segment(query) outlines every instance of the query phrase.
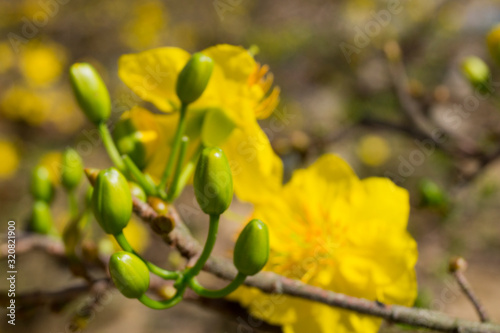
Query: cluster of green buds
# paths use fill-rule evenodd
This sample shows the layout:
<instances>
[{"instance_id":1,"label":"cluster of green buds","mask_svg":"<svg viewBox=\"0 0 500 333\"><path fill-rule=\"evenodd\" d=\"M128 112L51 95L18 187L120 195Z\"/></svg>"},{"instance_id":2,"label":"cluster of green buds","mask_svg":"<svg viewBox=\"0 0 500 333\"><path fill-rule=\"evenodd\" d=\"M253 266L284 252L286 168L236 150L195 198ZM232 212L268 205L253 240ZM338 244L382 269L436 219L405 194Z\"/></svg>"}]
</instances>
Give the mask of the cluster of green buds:
<instances>
[{"instance_id":1,"label":"cluster of green buds","mask_svg":"<svg viewBox=\"0 0 500 333\"><path fill-rule=\"evenodd\" d=\"M230 206L233 195L233 182L229 163L221 148L200 146L193 158L185 164L185 155L189 139L185 134L185 119L190 104L196 101L204 92L209 83L214 65L212 58L200 53L194 53L177 77L176 93L180 102L178 126L174 135L170 154L160 181L156 183L148 174L143 173L147 160L146 150L142 143L142 135L128 119L122 119L116 124L112 137L106 125L110 112L109 93L97 71L90 64L76 64L71 67L70 76L76 99L86 116L97 126L107 152L115 166L101 171L86 169L87 175L93 187L91 207L95 217L100 226L107 234L112 235L123 250L112 255L109 262L109 272L114 283L124 296L137 299L151 308L162 309L172 307L182 300L186 288L190 288L199 294L208 297L224 297L241 285L247 276L256 274L266 265L269 254L269 237L267 227L262 221L252 220L245 227L237 240L234 252L234 264L238 271L237 276L224 288L217 290L207 290L197 282L196 278L211 255L217 235L220 217ZM156 265L141 257L131 246L123 232L132 215L134 200L153 203L159 216L167 217L168 207L181 192L193 171L195 195L202 211L209 216L209 230L203 250L195 264L179 271L169 271ZM175 280L176 293L173 297L160 301L152 299L146 295L149 286L150 274L154 274L166 280ZM71 174L67 173L64 183L72 187ZM162 232L169 232L173 227L173 222L171 227L161 226ZM218 113L212 111L214 120Z\"/></svg>"},{"instance_id":2,"label":"cluster of green buds","mask_svg":"<svg viewBox=\"0 0 500 333\"><path fill-rule=\"evenodd\" d=\"M44 165L37 165L33 170L31 178L30 188L30 192L34 200L33 208L30 223L30 229L34 232L41 234L55 234L52 215L50 206L55 195L56 188L48 167ZM62 165L52 164L54 170L60 167L61 183L63 187L70 195L70 210L75 210L74 192L81 180L83 175L83 167L81 158L75 150L68 148L62 153Z\"/></svg>"},{"instance_id":3,"label":"cluster of green buds","mask_svg":"<svg viewBox=\"0 0 500 333\"><path fill-rule=\"evenodd\" d=\"M30 191L34 201L30 224L30 229L34 232L41 234L48 234L53 232L53 222L50 205L54 197L55 189L53 182L50 175L50 171L43 164L35 167L32 173Z\"/></svg>"}]
</instances>

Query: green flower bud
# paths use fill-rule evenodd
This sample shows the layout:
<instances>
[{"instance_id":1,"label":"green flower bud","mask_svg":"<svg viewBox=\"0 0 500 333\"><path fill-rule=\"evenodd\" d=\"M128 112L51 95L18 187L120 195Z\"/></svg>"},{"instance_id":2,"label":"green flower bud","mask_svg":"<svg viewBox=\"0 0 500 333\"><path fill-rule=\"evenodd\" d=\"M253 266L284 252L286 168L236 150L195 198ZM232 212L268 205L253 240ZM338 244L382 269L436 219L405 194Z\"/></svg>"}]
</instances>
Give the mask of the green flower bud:
<instances>
[{"instance_id":1,"label":"green flower bud","mask_svg":"<svg viewBox=\"0 0 500 333\"><path fill-rule=\"evenodd\" d=\"M62 185L69 191L73 190L77 187L80 182L83 175L83 163L81 158L79 154L72 148L65 150L62 156L62 170L61 175Z\"/></svg>"},{"instance_id":2,"label":"green flower bud","mask_svg":"<svg viewBox=\"0 0 500 333\"><path fill-rule=\"evenodd\" d=\"M134 196L143 202L146 202L147 200L147 196L145 192L142 187L141 188L138 184L129 181L129 185L131 193Z\"/></svg>"},{"instance_id":3,"label":"green flower bud","mask_svg":"<svg viewBox=\"0 0 500 333\"><path fill-rule=\"evenodd\" d=\"M119 171L114 168L109 168L100 172L96 180L92 197L92 208L96 219L104 231L109 234L115 235L121 232L126 226L131 218L132 210L132 198L127 180Z\"/></svg>"},{"instance_id":4,"label":"green flower bud","mask_svg":"<svg viewBox=\"0 0 500 333\"><path fill-rule=\"evenodd\" d=\"M268 229L265 223L257 219L252 219L245 227L240 234L235 245L234 252L234 264L240 273L249 276L257 274L267 263L269 256L269 238Z\"/></svg>"},{"instance_id":5,"label":"green flower bud","mask_svg":"<svg viewBox=\"0 0 500 333\"><path fill-rule=\"evenodd\" d=\"M419 190L421 195L422 201L423 206L431 206L435 207L444 205L447 201L447 198L440 187L436 183L431 180L427 179L422 179L419 183Z\"/></svg>"},{"instance_id":6,"label":"green flower bud","mask_svg":"<svg viewBox=\"0 0 500 333\"><path fill-rule=\"evenodd\" d=\"M93 66L87 63L74 63L70 69L70 78L74 93L81 108L90 121L96 124L105 121L110 117L111 109L111 103L109 93L102 79Z\"/></svg>"},{"instance_id":7,"label":"green flower bud","mask_svg":"<svg viewBox=\"0 0 500 333\"><path fill-rule=\"evenodd\" d=\"M483 92L489 91L490 77L490 71L488 65L481 59L472 55L471 57L466 58L462 64L462 69L463 73L472 85L475 88Z\"/></svg>"},{"instance_id":8,"label":"green flower bud","mask_svg":"<svg viewBox=\"0 0 500 333\"><path fill-rule=\"evenodd\" d=\"M147 161L147 155L146 148L141 139L142 133L136 129L130 119L122 119L117 122L115 127L113 131L113 138L116 144L119 151L122 155L128 155L139 169L142 170L146 167Z\"/></svg>"},{"instance_id":9,"label":"green flower bud","mask_svg":"<svg viewBox=\"0 0 500 333\"><path fill-rule=\"evenodd\" d=\"M195 195L199 205L204 212L209 215L220 215L228 208L231 203L233 195L233 185L230 167L227 159L223 151L219 148L205 148L200 155L197 165L194 177L194 181Z\"/></svg>"},{"instance_id":10,"label":"green flower bud","mask_svg":"<svg viewBox=\"0 0 500 333\"><path fill-rule=\"evenodd\" d=\"M33 232L40 234L45 234L43 235L49 234L52 229L53 221L51 212L49 204L45 201L37 200L33 206L33 210L31 219L31 223L30 227Z\"/></svg>"},{"instance_id":11,"label":"green flower bud","mask_svg":"<svg viewBox=\"0 0 500 333\"><path fill-rule=\"evenodd\" d=\"M186 105L195 101L201 96L207 86L213 70L214 64L211 58L200 53L194 53L180 73L177 80L176 87L176 93L182 103Z\"/></svg>"},{"instance_id":12,"label":"green flower bud","mask_svg":"<svg viewBox=\"0 0 500 333\"><path fill-rule=\"evenodd\" d=\"M48 169L44 166L39 165L33 171L31 181L31 194L36 200L40 200L44 201L48 203L52 201L54 194L54 186L50 178L50 173Z\"/></svg>"},{"instance_id":13,"label":"green flower bud","mask_svg":"<svg viewBox=\"0 0 500 333\"><path fill-rule=\"evenodd\" d=\"M150 278L149 271L145 263L140 258L133 254L125 251L115 252L110 258L109 265L109 270L112 280L119 291L127 298L139 298L146 292L149 287Z\"/></svg>"}]
</instances>

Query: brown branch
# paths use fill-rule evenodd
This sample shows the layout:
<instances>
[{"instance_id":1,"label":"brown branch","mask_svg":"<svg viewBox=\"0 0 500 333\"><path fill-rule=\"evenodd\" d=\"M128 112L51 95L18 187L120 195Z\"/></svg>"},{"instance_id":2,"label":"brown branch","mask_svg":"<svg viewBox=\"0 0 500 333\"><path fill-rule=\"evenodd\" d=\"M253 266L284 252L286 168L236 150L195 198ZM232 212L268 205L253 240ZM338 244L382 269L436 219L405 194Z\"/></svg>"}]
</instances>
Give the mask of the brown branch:
<instances>
[{"instance_id":1,"label":"brown branch","mask_svg":"<svg viewBox=\"0 0 500 333\"><path fill-rule=\"evenodd\" d=\"M314 301L332 306L382 318L391 322L404 324L446 332L476 333L485 332L500 332L500 326L487 323L481 323L453 318L435 311L405 307L396 305L387 305L326 290L303 283L297 280L290 279L271 272L263 272L246 279L245 284L257 288L266 293L278 293ZM158 233L164 241L173 246L185 257L189 259L198 255L202 249L201 245L194 239L174 208L170 206L170 218L175 221L176 228L170 233ZM204 269L222 279L231 280L236 276L236 270L229 260L215 257L211 257L207 262ZM134 198L134 212L145 221L151 224L158 219L158 215L149 205Z\"/></svg>"},{"instance_id":2,"label":"brown branch","mask_svg":"<svg viewBox=\"0 0 500 333\"><path fill-rule=\"evenodd\" d=\"M72 301L81 295L95 289L99 289L104 285L109 284L109 279L105 278L103 279L96 280L91 283L82 283L59 290L55 291L38 291L16 295L16 307L25 308L31 308L44 305L49 305L59 307ZM7 295L7 291L0 294L0 304L3 306L7 305L10 299ZM53 243L57 243L51 240Z\"/></svg>"},{"instance_id":3,"label":"brown branch","mask_svg":"<svg viewBox=\"0 0 500 333\"><path fill-rule=\"evenodd\" d=\"M474 292L472 288L464 274L467 267L467 263L464 258L460 257L455 257L450 260L449 270L456 280L460 287L463 292L472 304L474 307L479 317L482 322L487 322L490 320L486 310Z\"/></svg>"},{"instance_id":4,"label":"brown branch","mask_svg":"<svg viewBox=\"0 0 500 333\"><path fill-rule=\"evenodd\" d=\"M52 255L57 257L66 259L64 244L61 242L55 241L55 239L45 236L38 235L34 234L23 234L18 236L16 240L16 255L18 255L29 252L33 250L42 250ZM8 253L8 243L4 243L0 245L0 259L7 257Z\"/></svg>"},{"instance_id":5,"label":"brown branch","mask_svg":"<svg viewBox=\"0 0 500 333\"><path fill-rule=\"evenodd\" d=\"M417 131L428 139L432 140L437 147L446 152L452 155L464 157L473 157L478 155L480 151L476 143L471 140L448 133L443 129L437 126L427 117L419 104L410 94L408 90L408 79L405 67L401 58L400 49L392 50L393 55L388 55L388 60L387 62L390 76L392 80L394 89L399 102L405 115L414 128L414 131ZM437 133L443 134L447 137L453 137L457 143L456 145L444 144L437 135ZM399 47L397 44L393 48Z\"/></svg>"},{"instance_id":6,"label":"brown branch","mask_svg":"<svg viewBox=\"0 0 500 333\"><path fill-rule=\"evenodd\" d=\"M266 293L282 294L314 301L332 306L382 318L394 323L399 323L446 332L476 333L489 332L500 332L500 326L489 323L483 323L453 318L441 313L434 311L380 303L333 292L316 287L269 272L263 272L246 279L245 284L257 288ZM152 229L167 243L176 247L185 258L189 259L197 256L203 248L193 237L174 208L170 207L168 217L159 215L146 203L134 198L134 212L143 220L154 226ZM90 291L88 284L84 284L62 291L43 293L38 292L22 296L20 304L29 304L33 305L69 301L84 292ZM230 280L234 278L237 272L230 260L215 257L211 257L203 269L222 279ZM38 245L20 245L20 248L39 248L60 249L62 244L54 244L55 241L42 241L40 236L35 236L36 241L29 239L25 239L29 243ZM162 232L161 224L170 224L169 218L176 223L176 228L170 233ZM58 256L58 252L52 250L52 253ZM151 289L155 290L154 282ZM1 296L0 301L5 301Z\"/></svg>"}]
</instances>

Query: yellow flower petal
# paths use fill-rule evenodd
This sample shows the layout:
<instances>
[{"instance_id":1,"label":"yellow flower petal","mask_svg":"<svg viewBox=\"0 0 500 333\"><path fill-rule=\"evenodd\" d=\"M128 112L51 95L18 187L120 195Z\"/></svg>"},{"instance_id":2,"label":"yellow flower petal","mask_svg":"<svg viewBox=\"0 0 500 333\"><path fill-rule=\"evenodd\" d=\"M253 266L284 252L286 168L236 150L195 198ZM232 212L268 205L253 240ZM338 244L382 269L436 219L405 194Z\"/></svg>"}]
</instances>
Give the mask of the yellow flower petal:
<instances>
[{"instance_id":1,"label":"yellow flower petal","mask_svg":"<svg viewBox=\"0 0 500 333\"><path fill-rule=\"evenodd\" d=\"M169 112L180 107L180 103L175 92L175 87L178 74L182 69L190 57L189 53L179 48L171 47L163 47L135 54L129 54L121 56L119 60L119 69L118 73L123 82L142 99L150 102L156 105L162 111Z\"/></svg>"},{"instance_id":2,"label":"yellow flower petal","mask_svg":"<svg viewBox=\"0 0 500 333\"><path fill-rule=\"evenodd\" d=\"M274 153L267 137L258 124L255 119L247 124L244 128L236 128L227 140L221 147L224 151L227 157L231 167L233 176L234 190L240 200L256 203L269 201L269 196L275 195L281 187L283 169L281 159Z\"/></svg>"}]
</instances>

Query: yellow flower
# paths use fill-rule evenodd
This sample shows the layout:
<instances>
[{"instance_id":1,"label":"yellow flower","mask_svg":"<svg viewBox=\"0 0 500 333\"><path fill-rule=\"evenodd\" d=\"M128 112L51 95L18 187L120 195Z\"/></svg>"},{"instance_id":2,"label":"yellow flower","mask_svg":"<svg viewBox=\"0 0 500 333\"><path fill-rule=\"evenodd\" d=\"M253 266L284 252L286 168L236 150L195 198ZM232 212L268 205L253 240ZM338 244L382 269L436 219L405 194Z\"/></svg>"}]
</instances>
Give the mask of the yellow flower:
<instances>
[{"instance_id":1,"label":"yellow flower","mask_svg":"<svg viewBox=\"0 0 500 333\"><path fill-rule=\"evenodd\" d=\"M215 64L213 72L207 87L201 97L189 106L187 117L187 134L190 138L190 151L194 152L201 143L210 146L219 146L225 151L232 168L236 193L241 200L256 202L264 199L261 194L267 186L267 193L278 190L281 185L282 164L279 158L275 155L265 134L256 120L266 118L272 113L279 101L279 89L275 87L271 92L273 78L266 66L260 66L245 48L223 44L208 48L201 52L213 59ZM119 60L119 75L123 82L141 98L152 103L160 110L169 113L178 110L180 106L175 90L177 76L190 57L189 53L179 48L165 47L134 54L124 55ZM169 115L156 115L168 144L176 128L179 112ZM154 176L159 177L166 163L169 146L163 145L164 149L159 149L147 170Z\"/></svg>"},{"instance_id":2,"label":"yellow flower","mask_svg":"<svg viewBox=\"0 0 500 333\"><path fill-rule=\"evenodd\" d=\"M386 139L380 136L374 135L367 135L362 137L357 146L356 152L361 161L366 165L375 167L384 164L389 158L391 154L390 147Z\"/></svg>"},{"instance_id":3,"label":"yellow flower","mask_svg":"<svg viewBox=\"0 0 500 333\"><path fill-rule=\"evenodd\" d=\"M65 56L62 47L55 44L36 44L33 42L26 46L21 54L20 61L21 69L28 82L37 86L45 86L54 82L62 73L63 67L65 63Z\"/></svg>"},{"instance_id":4,"label":"yellow flower","mask_svg":"<svg viewBox=\"0 0 500 333\"><path fill-rule=\"evenodd\" d=\"M12 49L8 42L3 41L5 42L0 42L0 73L4 73L11 68L14 64L15 57L13 53Z\"/></svg>"},{"instance_id":5,"label":"yellow flower","mask_svg":"<svg viewBox=\"0 0 500 333\"><path fill-rule=\"evenodd\" d=\"M133 19L125 24L122 28L121 38L125 44L135 49L142 49L153 46L158 43L162 33L165 29L165 23L168 19L165 6L159 1L154 0L152 1L147 1L134 4L134 5L131 11L133 14Z\"/></svg>"},{"instance_id":6,"label":"yellow flower","mask_svg":"<svg viewBox=\"0 0 500 333\"><path fill-rule=\"evenodd\" d=\"M334 155L325 155L307 169L295 171L290 182L283 187L281 192L265 204L255 205L254 217L262 220L269 225L271 252L269 262L264 269L326 289L384 303L411 306L416 298L417 288L414 266L417 259L416 243L406 230L409 208L408 192L384 178L369 178L361 181L343 160ZM229 297L239 300L255 316L274 324L282 325L285 333L299 332L358 332L369 333L378 331L381 319L286 296L267 295L253 288L242 287Z\"/></svg>"},{"instance_id":7,"label":"yellow flower","mask_svg":"<svg viewBox=\"0 0 500 333\"><path fill-rule=\"evenodd\" d=\"M5 140L0 140L0 159L3 163L0 163L0 180L9 178L14 175L18 168L19 164L19 155L17 150L15 146L12 142Z\"/></svg>"},{"instance_id":8,"label":"yellow flower","mask_svg":"<svg viewBox=\"0 0 500 333\"><path fill-rule=\"evenodd\" d=\"M32 89L24 85L14 84L7 89L0 99L0 113L7 118L16 121L23 121L32 126L40 126L47 123L53 124L60 132L65 133L73 132L79 128L83 121L83 115L77 111L73 98L69 91L62 89Z\"/></svg>"},{"instance_id":9,"label":"yellow flower","mask_svg":"<svg viewBox=\"0 0 500 333\"><path fill-rule=\"evenodd\" d=\"M31 125L35 126L39 125L47 120L50 111L49 108L50 103L46 100L42 94L40 94L33 90L21 85L11 85L3 95L0 101L1 111L6 118L14 120L21 120L25 121Z\"/></svg>"}]
</instances>

